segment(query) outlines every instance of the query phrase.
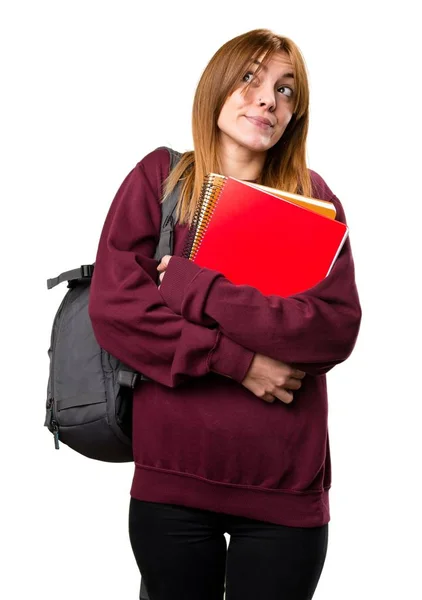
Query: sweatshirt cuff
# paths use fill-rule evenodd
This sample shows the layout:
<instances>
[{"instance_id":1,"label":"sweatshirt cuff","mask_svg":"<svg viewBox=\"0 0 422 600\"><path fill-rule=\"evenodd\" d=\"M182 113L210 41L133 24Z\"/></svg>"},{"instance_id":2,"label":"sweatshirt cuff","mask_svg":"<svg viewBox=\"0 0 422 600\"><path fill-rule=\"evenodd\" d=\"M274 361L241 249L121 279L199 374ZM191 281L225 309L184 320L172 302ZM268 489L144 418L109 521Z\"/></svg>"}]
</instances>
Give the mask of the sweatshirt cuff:
<instances>
[{"instance_id":1,"label":"sweatshirt cuff","mask_svg":"<svg viewBox=\"0 0 422 600\"><path fill-rule=\"evenodd\" d=\"M204 307L210 289L216 278L221 277L219 272L203 268L197 265L188 259L176 256L173 256L170 260L160 287L160 291L164 301L171 310L177 314L194 323L204 326L210 326L215 325L215 321L208 317L204 313Z\"/></svg>"},{"instance_id":2,"label":"sweatshirt cuff","mask_svg":"<svg viewBox=\"0 0 422 600\"><path fill-rule=\"evenodd\" d=\"M252 350L247 349L233 341L222 333L220 333L215 347L210 356L209 363L210 370L219 374L229 377L241 384L245 378L255 354Z\"/></svg>"}]
</instances>

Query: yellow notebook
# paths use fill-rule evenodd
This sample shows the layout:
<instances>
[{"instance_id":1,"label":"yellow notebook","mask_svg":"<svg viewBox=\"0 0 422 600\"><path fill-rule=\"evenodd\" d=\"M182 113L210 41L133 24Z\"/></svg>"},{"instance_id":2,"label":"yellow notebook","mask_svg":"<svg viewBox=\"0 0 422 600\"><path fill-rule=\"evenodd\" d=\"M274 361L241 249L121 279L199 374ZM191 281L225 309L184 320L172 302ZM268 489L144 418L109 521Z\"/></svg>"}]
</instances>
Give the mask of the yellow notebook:
<instances>
[{"instance_id":1,"label":"yellow notebook","mask_svg":"<svg viewBox=\"0 0 422 600\"><path fill-rule=\"evenodd\" d=\"M250 182L242 181L242 183L261 189L271 194L289 201L295 204L313 211L334 220L336 216L336 210L334 205L332 202L318 199L288 192L287 192L266 186Z\"/></svg>"}]
</instances>

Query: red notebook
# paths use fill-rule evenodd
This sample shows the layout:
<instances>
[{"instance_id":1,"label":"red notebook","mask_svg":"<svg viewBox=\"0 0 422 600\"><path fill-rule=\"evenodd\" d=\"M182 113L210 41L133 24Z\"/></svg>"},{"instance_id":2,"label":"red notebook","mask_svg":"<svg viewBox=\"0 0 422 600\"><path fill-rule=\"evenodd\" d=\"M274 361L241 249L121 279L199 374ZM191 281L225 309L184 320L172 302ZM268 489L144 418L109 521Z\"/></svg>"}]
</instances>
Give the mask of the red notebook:
<instances>
[{"instance_id":1,"label":"red notebook","mask_svg":"<svg viewBox=\"0 0 422 600\"><path fill-rule=\"evenodd\" d=\"M198 207L183 255L201 266L219 271L235 284L247 284L255 287L266 295L288 296L309 289L328 275L348 235L348 227L344 224L233 178L211 173L205 178Z\"/></svg>"}]
</instances>

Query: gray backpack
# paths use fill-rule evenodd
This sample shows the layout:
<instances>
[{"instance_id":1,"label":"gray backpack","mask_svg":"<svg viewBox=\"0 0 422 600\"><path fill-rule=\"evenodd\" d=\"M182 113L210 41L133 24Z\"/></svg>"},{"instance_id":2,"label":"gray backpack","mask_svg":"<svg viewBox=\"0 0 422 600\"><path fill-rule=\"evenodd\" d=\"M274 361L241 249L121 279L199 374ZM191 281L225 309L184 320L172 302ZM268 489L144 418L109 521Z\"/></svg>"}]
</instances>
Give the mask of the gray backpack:
<instances>
[{"instance_id":1,"label":"gray backpack","mask_svg":"<svg viewBox=\"0 0 422 600\"><path fill-rule=\"evenodd\" d=\"M49 289L67 280L69 289L59 307L53 322L49 352L50 364L47 392L46 419L44 424L54 436L55 448L59 449L59 440L86 457L109 462L128 462L133 460L131 437L132 394L135 386L145 377L122 363L99 346L95 337L88 312L90 286L94 263L66 272L46 282ZM173 253L173 230L175 223L175 210L180 191L180 182L162 206L162 216L160 238L155 257L158 261L164 255ZM177 164L181 154L167 147L170 154L170 170Z\"/></svg>"}]
</instances>

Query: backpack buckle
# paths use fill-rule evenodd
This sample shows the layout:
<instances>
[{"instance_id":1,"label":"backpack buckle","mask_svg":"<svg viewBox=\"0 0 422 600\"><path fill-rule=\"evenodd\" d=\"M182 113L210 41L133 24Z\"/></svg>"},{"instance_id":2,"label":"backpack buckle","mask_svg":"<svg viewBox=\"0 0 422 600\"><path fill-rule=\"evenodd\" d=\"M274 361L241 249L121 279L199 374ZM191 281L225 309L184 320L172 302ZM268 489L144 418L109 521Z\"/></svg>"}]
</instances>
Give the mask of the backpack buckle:
<instances>
[{"instance_id":1,"label":"backpack buckle","mask_svg":"<svg viewBox=\"0 0 422 600\"><path fill-rule=\"evenodd\" d=\"M94 265L90 264L92 265L81 265L81 277L84 278L91 278L93 274L94 269Z\"/></svg>"},{"instance_id":2,"label":"backpack buckle","mask_svg":"<svg viewBox=\"0 0 422 600\"><path fill-rule=\"evenodd\" d=\"M118 373L117 381L119 385L127 388L134 389L136 385L138 378L138 374L135 372L121 368Z\"/></svg>"}]
</instances>

